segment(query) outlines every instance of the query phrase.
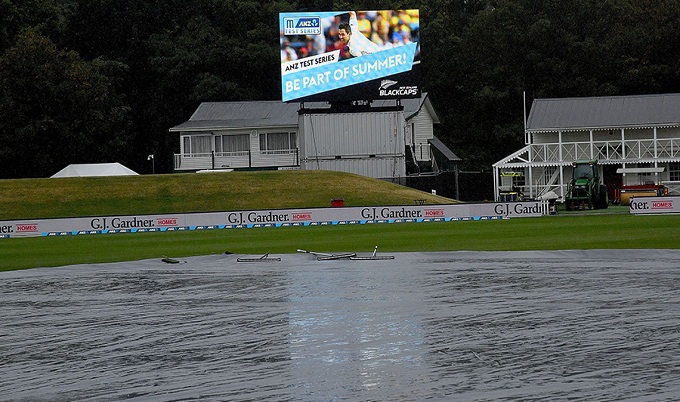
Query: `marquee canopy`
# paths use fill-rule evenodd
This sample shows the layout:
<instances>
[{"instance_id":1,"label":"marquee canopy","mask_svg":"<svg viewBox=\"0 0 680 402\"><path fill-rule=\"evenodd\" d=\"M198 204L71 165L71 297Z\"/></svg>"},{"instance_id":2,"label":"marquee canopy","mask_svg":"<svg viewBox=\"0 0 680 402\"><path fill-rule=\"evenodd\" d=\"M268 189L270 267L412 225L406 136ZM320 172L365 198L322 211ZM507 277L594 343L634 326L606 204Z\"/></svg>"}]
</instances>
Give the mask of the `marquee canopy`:
<instances>
[{"instance_id":1,"label":"marquee canopy","mask_svg":"<svg viewBox=\"0 0 680 402\"><path fill-rule=\"evenodd\" d=\"M99 163L95 164L71 164L61 170L52 176L50 178L75 177L87 177L110 176L138 175L139 174L119 163Z\"/></svg>"}]
</instances>

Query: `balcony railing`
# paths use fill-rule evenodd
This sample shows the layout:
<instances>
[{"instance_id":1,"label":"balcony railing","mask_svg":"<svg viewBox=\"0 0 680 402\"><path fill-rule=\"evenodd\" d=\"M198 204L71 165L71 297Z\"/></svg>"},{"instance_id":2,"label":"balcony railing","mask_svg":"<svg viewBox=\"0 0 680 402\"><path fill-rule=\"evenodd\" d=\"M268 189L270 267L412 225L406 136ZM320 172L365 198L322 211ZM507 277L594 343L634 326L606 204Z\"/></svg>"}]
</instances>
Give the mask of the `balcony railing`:
<instances>
[{"instance_id":1,"label":"balcony railing","mask_svg":"<svg viewBox=\"0 0 680 402\"><path fill-rule=\"evenodd\" d=\"M274 167L284 167L299 166L299 153L297 149L290 150L260 151L222 152L179 154L174 154L174 171L193 171L211 169L228 169L251 168Z\"/></svg>"},{"instance_id":2,"label":"balcony railing","mask_svg":"<svg viewBox=\"0 0 680 402\"><path fill-rule=\"evenodd\" d=\"M557 143L535 144L530 145L531 162L540 163L557 163L567 161L590 159L597 159L601 162L608 161L624 162L628 160L639 161L658 159L680 158L680 138L673 138L669 139L656 139L656 156L655 152L655 141L650 139L636 140L595 141L591 143Z\"/></svg>"}]
</instances>

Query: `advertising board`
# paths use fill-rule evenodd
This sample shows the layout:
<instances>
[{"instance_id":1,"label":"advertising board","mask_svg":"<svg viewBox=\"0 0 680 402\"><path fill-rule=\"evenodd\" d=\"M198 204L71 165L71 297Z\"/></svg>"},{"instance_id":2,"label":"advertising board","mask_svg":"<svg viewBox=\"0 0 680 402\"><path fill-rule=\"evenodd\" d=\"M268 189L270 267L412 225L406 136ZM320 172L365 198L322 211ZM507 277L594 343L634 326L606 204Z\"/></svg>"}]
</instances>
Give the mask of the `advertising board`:
<instances>
[{"instance_id":1,"label":"advertising board","mask_svg":"<svg viewBox=\"0 0 680 402\"><path fill-rule=\"evenodd\" d=\"M282 97L283 102L298 101L353 101L387 99L416 98L421 96L420 62L421 58L420 43L420 22L419 9L393 10L279 13L280 33Z\"/></svg>"},{"instance_id":2,"label":"advertising board","mask_svg":"<svg viewBox=\"0 0 680 402\"><path fill-rule=\"evenodd\" d=\"M630 199L629 207L631 214L657 214L680 213L680 197L665 196L663 197L635 197Z\"/></svg>"},{"instance_id":3,"label":"advertising board","mask_svg":"<svg viewBox=\"0 0 680 402\"><path fill-rule=\"evenodd\" d=\"M268 210L234 211L153 215L114 216L44 219L25 221L0 221L0 238L129 233L205 230L269 227L366 224L412 222L440 222L536 217L546 215L548 207L546 202L531 201L531 202L463 204L399 206L323 208Z\"/></svg>"}]
</instances>

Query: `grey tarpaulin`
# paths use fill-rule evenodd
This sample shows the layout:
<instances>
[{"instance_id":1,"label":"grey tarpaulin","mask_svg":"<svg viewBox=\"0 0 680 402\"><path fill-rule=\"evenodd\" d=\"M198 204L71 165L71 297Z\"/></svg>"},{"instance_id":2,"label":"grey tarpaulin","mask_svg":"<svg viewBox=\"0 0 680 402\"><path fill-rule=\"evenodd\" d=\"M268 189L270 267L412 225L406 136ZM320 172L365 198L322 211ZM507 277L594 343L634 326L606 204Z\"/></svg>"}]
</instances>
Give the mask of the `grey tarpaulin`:
<instances>
[{"instance_id":1,"label":"grey tarpaulin","mask_svg":"<svg viewBox=\"0 0 680 402\"><path fill-rule=\"evenodd\" d=\"M94 400L184 400L194 398L213 400L314 400L531 399L562 400L675 399L680 393L680 271L680 250L594 250L584 251L394 253L396 259L376 261L320 260L304 254L282 254L280 262L238 264L236 254L180 258L181 264L165 264L159 259L120 263L0 272L0 340L0 395L7 399Z\"/></svg>"}]
</instances>

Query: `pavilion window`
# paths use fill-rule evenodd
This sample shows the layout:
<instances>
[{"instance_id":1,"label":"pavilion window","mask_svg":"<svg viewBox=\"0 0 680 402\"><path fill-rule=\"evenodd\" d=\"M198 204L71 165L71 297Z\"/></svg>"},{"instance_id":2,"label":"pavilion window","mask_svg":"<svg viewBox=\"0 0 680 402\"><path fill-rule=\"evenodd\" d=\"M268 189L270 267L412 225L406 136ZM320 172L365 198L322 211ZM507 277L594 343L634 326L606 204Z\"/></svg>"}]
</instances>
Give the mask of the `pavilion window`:
<instances>
[{"instance_id":1,"label":"pavilion window","mask_svg":"<svg viewBox=\"0 0 680 402\"><path fill-rule=\"evenodd\" d=\"M669 176L669 180L672 181L680 181L680 162L671 162L673 163L669 163L669 169L668 167Z\"/></svg>"},{"instance_id":2,"label":"pavilion window","mask_svg":"<svg viewBox=\"0 0 680 402\"><path fill-rule=\"evenodd\" d=\"M249 151L249 134L238 134L236 135L223 135L215 137L215 152L220 153L241 153Z\"/></svg>"},{"instance_id":3,"label":"pavilion window","mask_svg":"<svg viewBox=\"0 0 680 402\"><path fill-rule=\"evenodd\" d=\"M296 149L297 136L295 132L287 132L285 133L261 133L259 137L260 143L260 151L267 153L272 153L289 152Z\"/></svg>"},{"instance_id":4,"label":"pavilion window","mask_svg":"<svg viewBox=\"0 0 680 402\"><path fill-rule=\"evenodd\" d=\"M211 147L211 136L192 136L188 137L184 137L184 154L210 154L212 150Z\"/></svg>"}]
</instances>

